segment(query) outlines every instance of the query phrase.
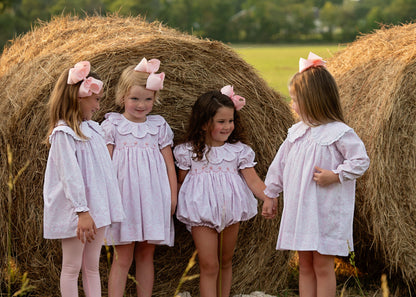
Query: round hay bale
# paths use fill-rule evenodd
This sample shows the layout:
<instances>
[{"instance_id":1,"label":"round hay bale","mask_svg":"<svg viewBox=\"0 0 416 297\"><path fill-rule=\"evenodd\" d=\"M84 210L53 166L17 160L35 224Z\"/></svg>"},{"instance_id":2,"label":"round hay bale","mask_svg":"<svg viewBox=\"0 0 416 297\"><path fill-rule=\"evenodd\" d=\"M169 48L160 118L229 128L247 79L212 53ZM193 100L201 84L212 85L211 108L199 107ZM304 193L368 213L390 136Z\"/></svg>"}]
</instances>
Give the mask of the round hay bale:
<instances>
[{"instance_id":1,"label":"round hay bale","mask_svg":"<svg viewBox=\"0 0 416 297\"><path fill-rule=\"evenodd\" d=\"M6 193L1 192L1 217L5 218L9 210L13 215L12 238L12 251L21 272L27 271L37 294L43 296L57 296L61 261L60 241L44 240L42 234L43 200L42 196L43 176L49 149L42 142L47 131L47 114L46 105L55 82L62 71L82 60L88 60L104 82L105 95L101 103L101 108L94 119L101 122L105 113L111 111L121 111L114 105L114 88L121 72L126 66L138 63L142 57L161 59L161 71L166 73L164 88L161 92L161 105L154 107L154 113L162 115L172 127L176 139L182 136L193 102L202 93L229 84L233 85L237 93L247 99L247 105L241 111L258 164L255 168L263 178L268 167L293 121L290 109L279 94L272 90L251 66L246 63L229 47L219 42L199 39L165 27L158 23L148 23L139 17L121 18L114 15L105 17L59 17L34 29L25 35L17 38L3 53L0 59L0 115L1 154L5 154L5 143L9 143L14 154L14 174L29 160L31 165L20 177L13 194L13 208L7 209ZM258 290L273 292L286 285L288 278L288 253L273 253L279 220L268 221L259 216L242 224L234 261L234 278L232 291L237 293ZM171 248L162 246L156 248L155 267L156 272L154 294L158 296L172 296L194 250L192 239L182 224L176 222L175 246ZM104 296L107 291L108 263L104 255L101 265L101 274ZM182 289L196 293L198 289L198 279L183 284ZM0 181L4 186L8 173L6 165L1 162ZM0 235L0 250L6 250L6 236L4 232ZM128 281L128 291L134 295L135 287L132 281ZM7 221L0 220L0 230L7 230ZM2 267L5 267L5 259L1 257ZM197 273L199 269L195 268L190 273Z\"/></svg>"},{"instance_id":2,"label":"round hay bale","mask_svg":"<svg viewBox=\"0 0 416 297\"><path fill-rule=\"evenodd\" d=\"M416 123L416 23L407 25L384 28L359 38L344 50L339 52L328 61L329 68L338 82L347 122L352 126L365 143L371 162L369 170L357 183L356 216L355 215L356 254L359 264L373 272L376 267L385 268L392 274L400 277L411 286L415 286L416 272Z\"/></svg>"}]
</instances>

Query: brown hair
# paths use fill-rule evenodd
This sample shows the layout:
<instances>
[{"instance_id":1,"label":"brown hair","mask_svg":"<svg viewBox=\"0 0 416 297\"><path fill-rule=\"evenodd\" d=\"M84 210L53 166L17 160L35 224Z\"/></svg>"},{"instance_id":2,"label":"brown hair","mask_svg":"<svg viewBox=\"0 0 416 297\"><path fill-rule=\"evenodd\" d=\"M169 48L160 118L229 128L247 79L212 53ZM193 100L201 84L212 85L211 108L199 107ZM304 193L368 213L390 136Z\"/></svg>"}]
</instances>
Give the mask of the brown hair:
<instances>
[{"instance_id":1,"label":"brown hair","mask_svg":"<svg viewBox=\"0 0 416 297\"><path fill-rule=\"evenodd\" d=\"M115 92L115 100L116 104L123 107L124 105L124 99L130 90L131 87L136 86L141 86L146 89L147 78L149 77L149 73L134 70L135 66L131 65L124 69L118 81ZM160 103L159 98L159 91L155 91L155 102L156 104Z\"/></svg>"},{"instance_id":2,"label":"brown hair","mask_svg":"<svg viewBox=\"0 0 416 297\"><path fill-rule=\"evenodd\" d=\"M335 80L326 68L322 66L312 67L300 73L296 73L292 78L289 84L290 90L295 93L296 98L295 100L298 105L301 118L306 123L313 126L335 121L345 122L342 109L340 102L340 98L338 88Z\"/></svg>"},{"instance_id":3,"label":"brown hair","mask_svg":"<svg viewBox=\"0 0 416 297\"><path fill-rule=\"evenodd\" d=\"M211 133L213 118L220 107L228 107L234 109L234 130L226 141L230 143L235 143L239 141L247 143L247 138L244 131L244 128L240 120L239 114L235 109L234 104L230 98L219 91L209 91L209 92L202 94L196 101L193 106L186 133L183 142L191 142L193 147L193 151L196 155L195 159L200 160L204 157L202 156L210 151L205 151L206 142L205 142L207 133ZM204 127L208 127L208 129L204 129Z\"/></svg>"},{"instance_id":4,"label":"brown hair","mask_svg":"<svg viewBox=\"0 0 416 297\"><path fill-rule=\"evenodd\" d=\"M82 119L82 114L78 98L78 92L82 81L75 84L67 84L69 69L67 69L59 77L51 94L48 105L49 109L49 120L47 137L44 141L49 145L49 137L59 120L63 120L79 137L86 139L86 136L82 132L80 126ZM93 77L97 79L101 79L95 72L90 72L87 77Z\"/></svg>"}]
</instances>

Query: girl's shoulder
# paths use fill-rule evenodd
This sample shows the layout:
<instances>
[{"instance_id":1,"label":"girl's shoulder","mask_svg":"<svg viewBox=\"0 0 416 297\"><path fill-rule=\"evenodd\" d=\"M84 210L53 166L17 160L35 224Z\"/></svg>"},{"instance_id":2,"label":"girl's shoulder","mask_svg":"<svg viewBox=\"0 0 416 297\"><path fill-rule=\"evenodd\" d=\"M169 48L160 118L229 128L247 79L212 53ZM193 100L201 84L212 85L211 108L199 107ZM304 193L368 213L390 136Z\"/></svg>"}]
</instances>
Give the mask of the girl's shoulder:
<instances>
[{"instance_id":1,"label":"girl's shoulder","mask_svg":"<svg viewBox=\"0 0 416 297\"><path fill-rule=\"evenodd\" d=\"M53 130L51 134L49 136L49 142L51 142L51 138L53 138L57 133L61 132L66 134L70 136L75 140L80 141L86 141L89 139L84 139L77 135L73 129L67 125L67 123L63 120L59 120L56 126ZM88 121L83 121L80 126L82 132L87 138L91 138L93 131L94 131L102 136L103 136L103 132L102 129L98 123L94 121L90 120Z\"/></svg>"},{"instance_id":2,"label":"girl's shoulder","mask_svg":"<svg viewBox=\"0 0 416 297\"><path fill-rule=\"evenodd\" d=\"M110 124L116 127L116 130L122 135L126 135L131 134L137 138L143 138L146 134L157 135L160 129L160 127L167 124L166 120L162 116L158 115L148 115L145 122L141 123L137 123L127 120L123 115L119 113L112 112L105 115L105 120L102 124L106 125Z\"/></svg>"},{"instance_id":3,"label":"girl's shoulder","mask_svg":"<svg viewBox=\"0 0 416 297\"><path fill-rule=\"evenodd\" d=\"M328 145L333 143L337 141L348 132L354 130L344 123L336 121L314 127L309 126L302 121L293 125L288 131L288 141L293 142L304 135L308 130L311 130L311 138L316 142L322 145Z\"/></svg>"}]
</instances>

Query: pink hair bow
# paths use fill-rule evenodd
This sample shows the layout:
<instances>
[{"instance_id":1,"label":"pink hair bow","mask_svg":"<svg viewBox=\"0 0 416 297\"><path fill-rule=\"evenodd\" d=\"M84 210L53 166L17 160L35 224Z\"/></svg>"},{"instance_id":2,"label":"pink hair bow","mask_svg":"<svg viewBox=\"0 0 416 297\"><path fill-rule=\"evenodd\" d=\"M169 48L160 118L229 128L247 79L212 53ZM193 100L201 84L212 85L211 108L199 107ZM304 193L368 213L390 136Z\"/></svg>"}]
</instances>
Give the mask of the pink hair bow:
<instances>
[{"instance_id":1,"label":"pink hair bow","mask_svg":"<svg viewBox=\"0 0 416 297\"><path fill-rule=\"evenodd\" d=\"M161 73L157 74L155 72L159 70L160 64L160 60L156 59L152 59L148 61L144 57L140 62L134 69L136 71L149 73L149 77L148 77L146 85L146 89L157 91L161 90L163 87L163 82L165 77L165 73Z\"/></svg>"},{"instance_id":2,"label":"pink hair bow","mask_svg":"<svg viewBox=\"0 0 416 297\"><path fill-rule=\"evenodd\" d=\"M235 94L231 85L226 85L228 86L224 86L221 90L221 93L229 97L233 102L236 110L239 111L245 104L245 98Z\"/></svg>"},{"instance_id":3,"label":"pink hair bow","mask_svg":"<svg viewBox=\"0 0 416 297\"><path fill-rule=\"evenodd\" d=\"M326 62L319 56L311 52L310 52L307 59L300 58L299 63L299 73L300 73L312 67L323 66L325 66Z\"/></svg>"},{"instance_id":4,"label":"pink hair bow","mask_svg":"<svg viewBox=\"0 0 416 297\"><path fill-rule=\"evenodd\" d=\"M69 70L67 84L75 84L81 81L83 81L80 86L78 93L78 97L87 97L92 95L92 93L98 94L101 90L103 86L103 82L99 80L92 77L87 77L90 72L90 63L87 61L83 61L76 63L74 67Z\"/></svg>"}]
</instances>

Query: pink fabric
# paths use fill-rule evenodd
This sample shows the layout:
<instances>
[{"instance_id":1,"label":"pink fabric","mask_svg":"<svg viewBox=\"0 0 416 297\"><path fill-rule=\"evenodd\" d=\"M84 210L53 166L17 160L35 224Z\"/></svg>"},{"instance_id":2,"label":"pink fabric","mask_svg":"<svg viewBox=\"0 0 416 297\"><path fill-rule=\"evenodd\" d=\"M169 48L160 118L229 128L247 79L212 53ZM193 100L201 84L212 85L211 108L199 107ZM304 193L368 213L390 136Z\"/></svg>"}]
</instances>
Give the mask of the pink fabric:
<instances>
[{"instance_id":1,"label":"pink fabric","mask_svg":"<svg viewBox=\"0 0 416 297\"><path fill-rule=\"evenodd\" d=\"M95 223L98 228L109 225L114 222L121 222L124 218L124 213L117 181L109 154L103 137L104 133L98 123L91 121L85 121L81 123L81 130L88 139L81 139L64 121L60 121L49 137L51 145L47 162L44 181L44 237L48 239L58 239L75 237L78 220L77 212L89 211Z\"/></svg>"},{"instance_id":2,"label":"pink fabric","mask_svg":"<svg viewBox=\"0 0 416 297\"><path fill-rule=\"evenodd\" d=\"M236 110L239 111L245 104L245 98L235 94L232 86L230 85L226 85L228 86L224 86L221 90L221 93L229 97L233 102Z\"/></svg>"},{"instance_id":3,"label":"pink fabric","mask_svg":"<svg viewBox=\"0 0 416 297\"><path fill-rule=\"evenodd\" d=\"M347 256L353 249L353 238L352 233L355 197L355 179L361 176L367 169L369 165L369 159L364 145L353 129L340 122L334 122L314 127L307 126L304 122L299 122L290 128L286 139L279 149L269 169L265 180L266 188L264 192L267 196L275 198L283 191L284 201L279 234L276 248L284 250L317 251L321 254ZM318 186L312 177L316 166L338 173L341 182L324 187Z\"/></svg>"},{"instance_id":4,"label":"pink fabric","mask_svg":"<svg viewBox=\"0 0 416 297\"><path fill-rule=\"evenodd\" d=\"M79 273L82 268L83 287L86 297L101 297L101 285L99 271L99 261L100 253L105 232L105 228L99 228L95 237L95 240L89 243L87 242L84 244L75 237L64 239L62 241L62 250L63 254L62 259L62 267L60 281L61 297L78 297L78 283Z\"/></svg>"},{"instance_id":5,"label":"pink fabric","mask_svg":"<svg viewBox=\"0 0 416 297\"><path fill-rule=\"evenodd\" d=\"M74 67L70 69L68 75L67 84L75 84L81 81L83 81L80 86L78 93L78 97L86 97L90 96L94 93L95 94L99 94L103 86L103 82L92 77L87 77L90 72L90 62L86 61L83 61L76 63Z\"/></svg>"},{"instance_id":6,"label":"pink fabric","mask_svg":"<svg viewBox=\"0 0 416 297\"><path fill-rule=\"evenodd\" d=\"M113 157L113 163L122 197L122 201L127 218L124 222L113 224L107 233L106 237L109 244L125 244L136 241L140 242L145 241L152 244L162 244L173 246L174 242L174 232L173 219L171 215L171 191L165 162L160 150L173 144L173 132L163 117L156 115L149 115L144 123L135 123L128 120L122 115L118 113L108 113L101 126L105 132L106 144L114 144Z\"/></svg>"},{"instance_id":7,"label":"pink fabric","mask_svg":"<svg viewBox=\"0 0 416 297\"><path fill-rule=\"evenodd\" d=\"M253 194L242 177L239 173L239 169L254 167L256 163L254 161L255 153L249 146L239 142L234 144L226 143L222 146L218 147L212 147L206 158L206 156L200 161L192 160L192 146L188 143L182 144L175 147L174 152L177 166L183 170L189 170L181 187L178 197L178 202L176 215L179 220L187 225L188 229L194 226L206 226L215 229L220 232L226 227L241 221L248 220L257 214L257 201Z\"/></svg>"},{"instance_id":8,"label":"pink fabric","mask_svg":"<svg viewBox=\"0 0 416 297\"><path fill-rule=\"evenodd\" d=\"M300 57L299 64L299 72L302 72L312 67L323 66L325 66L326 62L319 56L311 52L310 52L307 59L301 58Z\"/></svg>"},{"instance_id":9,"label":"pink fabric","mask_svg":"<svg viewBox=\"0 0 416 297\"><path fill-rule=\"evenodd\" d=\"M163 89L163 82L165 77L165 73L156 74L155 71L156 73L159 69L160 65L160 60L156 59L152 59L148 61L145 57L140 62L134 69L136 71L141 72L145 72L150 74L147 80L146 87L146 89L157 91Z\"/></svg>"}]
</instances>

